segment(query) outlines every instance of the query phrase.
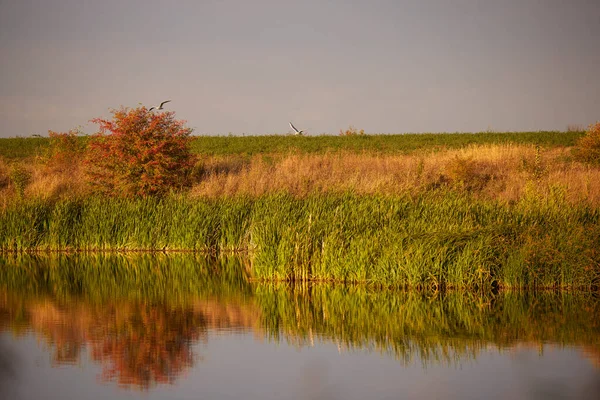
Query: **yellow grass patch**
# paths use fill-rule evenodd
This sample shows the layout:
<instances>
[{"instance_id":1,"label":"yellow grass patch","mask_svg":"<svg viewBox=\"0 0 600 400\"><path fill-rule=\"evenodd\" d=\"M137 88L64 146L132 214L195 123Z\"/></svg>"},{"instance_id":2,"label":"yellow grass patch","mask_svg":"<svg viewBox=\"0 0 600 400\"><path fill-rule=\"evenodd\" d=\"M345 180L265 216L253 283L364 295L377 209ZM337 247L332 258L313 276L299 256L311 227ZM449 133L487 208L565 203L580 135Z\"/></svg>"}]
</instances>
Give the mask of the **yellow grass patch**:
<instances>
[{"instance_id":1,"label":"yellow grass patch","mask_svg":"<svg viewBox=\"0 0 600 400\"><path fill-rule=\"evenodd\" d=\"M245 195L254 196L283 191L299 196L317 192L350 191L362 194L386 194L417 193L444 188L470 192L479 197L508 201L515 201L522 197L529 188L533 187L542 195L557 187L563 188L568 199L573 202L588 201L594 204L600 203L600 169L570 160L570 149L539 149L534 146L516 145L484 145L455 150L419 152L407 155L386 155L345 153L323 154L291 154L259 155L245 159L233 157L211 157L202 161L203 174L191 190L191 196L217 198L223 196Z\"/></svg>"},{"instance_id":2,"label":"yellow grass patch","mask_svg":"<svg viewBox=\"0 0 600 400\"><path fill-rule=\"evenodd\" d=\"M559 189L570 202L588 202L595 205L600 204L600 168L576 161L571 156L571 148L545 149L530 145L477 145L455 150L430 150L397 155L368 153L338 152L326 154L292 153L259 154L253 156L233 155L205 157L198 161L193 176L193 185L189 192L189 196L214 198L245 195L254 197L277 192L287 192L300 197L313 193L352 191L361 194L416 194L437 190L452 190L472 193L475 197L505 201L516 201L532 190L542 196ZM56 198L77 196L90 193L79 164L49 165L41 159L30 159L19 162L32 176L24 191L26 197ZM17 195L10 174L12 163L0 160L0 206Z\"/></svg>"}]
</instances>

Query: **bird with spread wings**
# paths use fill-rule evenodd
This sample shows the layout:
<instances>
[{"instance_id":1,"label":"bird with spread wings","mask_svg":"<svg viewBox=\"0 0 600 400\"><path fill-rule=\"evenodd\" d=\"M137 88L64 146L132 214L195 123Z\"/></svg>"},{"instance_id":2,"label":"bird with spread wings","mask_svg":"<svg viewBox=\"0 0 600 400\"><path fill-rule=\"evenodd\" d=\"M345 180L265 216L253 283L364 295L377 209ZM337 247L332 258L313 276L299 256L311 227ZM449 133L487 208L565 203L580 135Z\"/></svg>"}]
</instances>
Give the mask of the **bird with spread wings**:
<instances>
[{"instance_id":1,"label":"bird with spread wings","mask_svg":"<svg viewBox=\"0 0 600 400\"><path fill-rule=\"evenodd\" d=\"M291 123L293 122L289 122L290 127L294 130L296 136L297 135L302 135L304 131L305 130L299 130Z\"/></svg>"},{"instance_id":2,"label":"bird with spread wings","mask_svg":"<svg viewBox=\"0 0 600 400\"><path fill-rule=\"evenodd\" d=\"M164 104L165 104L171 101L172 100L169 100L161 102L159 106L154 106L152 107L147 111L151 111L155 109L158 110L163 110L163 108Z\"/></svg>"}]
</instances>

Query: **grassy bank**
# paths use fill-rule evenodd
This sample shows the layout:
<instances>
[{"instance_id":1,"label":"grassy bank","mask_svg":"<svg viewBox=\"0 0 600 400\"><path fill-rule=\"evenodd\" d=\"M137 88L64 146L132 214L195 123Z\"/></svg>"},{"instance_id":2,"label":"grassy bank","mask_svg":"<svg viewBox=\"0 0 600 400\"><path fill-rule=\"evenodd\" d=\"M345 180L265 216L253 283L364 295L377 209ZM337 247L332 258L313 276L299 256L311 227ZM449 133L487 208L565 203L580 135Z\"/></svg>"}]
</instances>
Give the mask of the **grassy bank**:
<instances>
[{"instance_id":1,"label":"grassy bank","mask_svg":"<svg viewBox=\"0 0 600 400\"><path fill-rule=\"evenodd\" d=\"M69 250L74 251L190 251L208 253L243 252L249 255L251 276L258 280L361 282L369 285L420 288L490 288L495 287L598 288L600 271L600 169L573 156L571 145L582 135L578 132L541 132L533 133L507 133L292 137L203 137L194 139L195 152L200 155L176 194L163 198L129 199L96 195L78 153L64 153L62 157L28 157L19 145L30 141L41 155L45 139L6 139L14 151L0 160L0 250L8 252Z\"/></svg>"},{"instance_id":2,"label":"grassy bank","mask_svg":"<svg viewBox=\"0 0 600 400\"><path fill-rule=\"evenodd\" d=\"M514 204L477 199L472 196L451 192L414 196L363 196L349 193L312 195L300 198L285 194L256 197L238 197L202 200L181 196L158 199L128 200L92 198L59 200L55 202L36 200L13 202L0 212L0 248L4 251L54 250L188 250L217 253L240 250L249 254L251 278L263 280L358 282L377 286L446 288L450 287L490 289L495 286L510 288L595 288L600 282L600 210L582 203L575 205L568 203L563 192L556 190L544 197L532 192Z\"/></svg>"}]
</instances>

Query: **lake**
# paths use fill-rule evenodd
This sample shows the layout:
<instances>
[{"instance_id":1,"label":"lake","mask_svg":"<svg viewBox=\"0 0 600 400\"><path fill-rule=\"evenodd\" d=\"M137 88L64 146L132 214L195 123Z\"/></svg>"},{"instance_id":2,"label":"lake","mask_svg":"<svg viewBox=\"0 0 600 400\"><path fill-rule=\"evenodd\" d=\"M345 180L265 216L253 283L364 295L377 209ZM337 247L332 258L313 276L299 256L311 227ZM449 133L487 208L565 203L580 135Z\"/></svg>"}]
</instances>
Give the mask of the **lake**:
<instances>
[{"instance_id":1,"label":"lake","mask_svg":"<svg viewBox=\"0 0 600 400\"><path fill-rule=\"evenodd\" d=\"M468 292L410 292L359 286L252 282L249 275L253 265L237 257L213 259L191 254L137 254L0 255L0 399L104 399L108 398L179 399L414 399L587 399L600 398L600 298L597 293L533 292L472 293Z\"/></svg>"}]
</instances>

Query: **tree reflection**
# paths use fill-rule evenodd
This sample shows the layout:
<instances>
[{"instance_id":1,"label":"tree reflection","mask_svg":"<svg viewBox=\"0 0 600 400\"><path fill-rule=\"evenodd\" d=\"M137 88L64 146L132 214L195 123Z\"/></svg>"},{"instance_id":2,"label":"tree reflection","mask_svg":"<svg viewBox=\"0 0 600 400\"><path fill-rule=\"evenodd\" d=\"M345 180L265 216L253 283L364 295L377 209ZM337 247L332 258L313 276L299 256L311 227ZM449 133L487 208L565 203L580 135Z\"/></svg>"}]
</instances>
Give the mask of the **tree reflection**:
<instances>
[{"instance_id":1,"label":"tree reflection","mask_svg":"<svg viewBox=\"0 0 600 400\"><path fill-rule=\"evenodd\" d=\"M212 311L210 298L225 296L231 300L247 298L250 286L245 278L245 270L236 259L213 260L195 256L150 254L129 255L109 254L44 256L23 254L19 255L0 255L0 326L11 330L17 337L32 329L51 349L54 365L75 364L85 353L103 366L101 380L117 382L121 386L148 388L156 384L171 383L183 372L193 366L195 359L191 345L206 338L207 320L220 321L219 311Z\"/></svg>"},{"instance_id":2,"label":"tree reflection","mask_svg":"<svg viewBox=\"0 0 600 400\"><path fill-rule=\"evenodd\" d=\"M67 305L58 305L47 299L41 301L33 300L24 304L17 298L0 306L6 315L10 315L15 310L24 307L30 328L47 343L52 352L52 361L55 365L76 364L86 349L92 360L100 362L103 368L101 379L105 381L116 381L119 385L148 388L156 384L171 383L183 372L195 364L191 345L206 337L206 323L202 313L195 312L190 308L172 308L162 305L151 305L140 303L120 303L95 305L82 303Z\"/></svg>"},{"instance_id":3,"label":"tree reflection","mask_svg":"<svg viewBox=\"0 0 600 400\"><path fill-rule=\"evenodd\" d=\"M112 308L103 318L103 323L90 333L91 339L91 354L93 359L102 362L103 367L102 380L116 380L120 385L131 385L147 388L154 384L171 383L186 369L192 367L194 359L191 344L206 336L206 326L203 316L186 309L171 310L164 307L136 305L128 307Z\"/></svg>"}]
</instances>

